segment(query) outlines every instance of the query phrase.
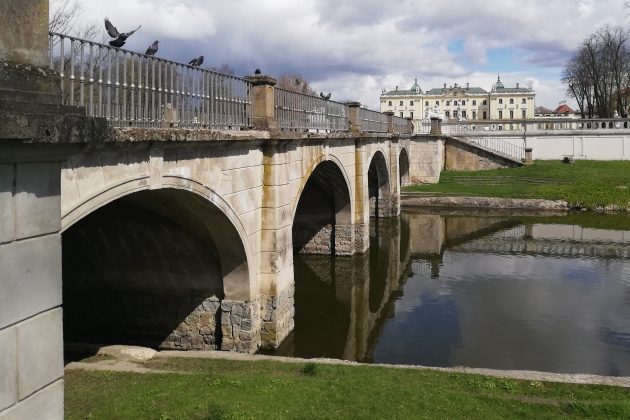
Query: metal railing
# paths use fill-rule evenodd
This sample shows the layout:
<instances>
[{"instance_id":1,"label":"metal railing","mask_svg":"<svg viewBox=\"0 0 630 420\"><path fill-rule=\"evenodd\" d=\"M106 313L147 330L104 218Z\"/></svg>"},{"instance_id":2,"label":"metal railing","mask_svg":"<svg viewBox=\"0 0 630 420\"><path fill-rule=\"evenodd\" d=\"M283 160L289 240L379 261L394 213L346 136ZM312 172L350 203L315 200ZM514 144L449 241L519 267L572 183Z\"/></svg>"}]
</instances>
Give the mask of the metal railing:
<instances>
[{"instance_id":1,"label":"metal railing","mask_svg":"<svg viewBox=\"0 0 630 420\"><path fill-rule=\"evenodd\" d=\"M380 133L388 133L388 119L387 115L379 112L360 107L358 110L358 120L360 127L361 131L365 132Z\"/></svg>"},{"instance_id":2,"label":"metal railing","mask_svg":"<svg viewBox=\"0 0 630 420\"><path fill-rule=\"evenodd\" d=\"M349 126L348 111L348 106L345 104L323 99L323 98L311 95L299 93L276 87L275 88L275 115L280 129L284 130L307 131L311 130L336 131L347 131Z\"/></svg>"},{"instance_id":3,"label":"metal railing","mask_svg":"<svg viewBox=\"0 0 630 420\"><path fill-rule=\"evenodd\" d=\"M412 123L407 119L399 117L393 116L393 132L396 134L412 134L414 127Z\"/></svg>"},{"instance_id":4,"label":"metal railing","mask_svg":"<svg viewBox=\"0 0 630 420\"><path fill-rule=\"evenodd\" d=\"M460 140L492 152L512 159L516 161L522 161L525 156L524 148L516 145L504 139L497 137L490 137L485 135L483 131L474 130L464 124L459 125L455 124L450 128L454 128L447 134Z\"/></svg>"},{"instance_id":5,"label":"metal railing","mask_svg":"<svg viewBox=\"0 0 630 420\"><path fill-rule=\"evenodd\" d=\"M252 85L245 79L208 70L196 68L187 65L56 33L49 33L49 67L60 74L62 100L64 105L85 107L87 115L106 118L112 125L121 126L160 127L166 125L176 125L180 127L227 129L248 128L252 126L250 93Z\"/></svg>"}]
</instances>

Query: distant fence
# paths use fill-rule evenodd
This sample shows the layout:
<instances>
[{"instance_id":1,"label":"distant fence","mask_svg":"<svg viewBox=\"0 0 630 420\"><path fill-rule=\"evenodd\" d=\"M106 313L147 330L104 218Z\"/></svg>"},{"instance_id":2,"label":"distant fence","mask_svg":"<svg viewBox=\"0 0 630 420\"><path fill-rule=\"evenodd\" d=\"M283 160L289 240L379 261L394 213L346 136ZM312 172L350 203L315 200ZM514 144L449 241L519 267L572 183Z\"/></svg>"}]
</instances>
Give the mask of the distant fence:
<instances>
[{"instance_id":1,"label":"distant fence","mask_svg":"<svg viewBox=\"0 0 630 420\"><path fill-rule=\"evenodd\" d=\"M56 33L49 33L49 67L60 74L62 98L64 105L85 107L89 116L104 117L114 126L162 126L166 124L176 124L181 127L218 128L249 128L252 124L249 82L244 79L208 70L196 68L187 65Z\"/></svg>"},{"instance_id":2,"label":"distant fence","mask_svg":"<svg viewBox=\"0 0 630 420\"><path fill-rule=\"evenodd\" d=\"M442 124L442 133L452 135L464 135L471 133L482 132L489 136L521 135L525 133L535 135L546 135L588 133L621 132L630 133L630 120L617 118L597 119L542 118L538 119L516 120L472 120L457 122L446 122Z\"/></svg>"}]
</instances>

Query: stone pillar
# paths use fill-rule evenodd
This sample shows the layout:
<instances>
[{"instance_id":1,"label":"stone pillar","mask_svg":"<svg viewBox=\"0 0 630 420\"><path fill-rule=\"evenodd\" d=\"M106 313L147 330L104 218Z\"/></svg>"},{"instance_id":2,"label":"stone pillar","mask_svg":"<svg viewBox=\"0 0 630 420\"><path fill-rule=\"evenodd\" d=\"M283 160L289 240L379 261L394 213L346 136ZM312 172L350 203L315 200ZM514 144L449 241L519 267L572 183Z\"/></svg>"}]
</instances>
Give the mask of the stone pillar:
<instances>
[{"instance_id":1,"label":"stone pillar","mask_svg":"<svg viewBox=\"0 0 630 420\"><path fill-rule=\"evenodd\" d=\"M528 147L524 149L525 153L524 162L525 165L532 165L533 163L533 148L529 147Z\"/></svg>"},{"instance_id":2,"label":"stone pillar","mask_svg":"<svg viewBox=\"0 0 630 420\"><path fill-rule=\"evenodd\" d=\"M408 129L407 134L412 134L414 133L414 129L413 118L409 117L406 117L406 119L408 122Z\"/></svg>"},{"instance_id":3,"label":"stone pillar","mask_svg":"<svg viewBox=\"0 0 630 420\"><path fill-rule=\"evenodd\" d=\"M253 124L255 129L266 130L278 130L278 123L275 114L275 87L277 80L271 76L263 75L253 75L245 78L252 83L252 108Z\"/></svg>"},{"instance_id":4,"label":"stone pillar","mask_svg":"<svg viewBox=\"0 0 630 420\"><path fill-rule=\"evenodd\" d=\"M355 227L354 231L355 239L355 252L360 254L365 252L369 247L369 238L370 208L368 182L368 174L369 164L365 142L358 140L355 143L355 196L350 198L354 200L354 206L355 212L354 219Z\"/></svg>"},{"instance_id":5,"label":"stone pillar","mask_svg":"<svg viewBox=\"0 0 630 420\"><path fill-rule=\"evenodd\" d=\"M261 304L262 309L261 344L263 348L276 348L294 328L294 292L292 232L293 216L293 198L289 193L290 174L289 153L287 149L291 143L287 141L267 141L263 150L263 191L260 270L262 299Z\"/></svg>"},{"instance_id":6,"label":"stone pillar","mask_svg":"<svg viewBox=\"0 0 630 420\"><path fill-rule=\"evenodd\" d=\"M349 128L351 132L361 132L361 125L359 119L359 109L362 103L356 102L347 102L346 104L349 108Z\"/></svg>"},{"instance_id":7,"label":"stone pillar","mask_svg":"<svg viewBox=\"0 0 630 420\"><path fill-rule=\"evenodd\" d=\"M5 61L41 67L46 66L48 57L48 20L49 4L48 0L2 0L0 4L0 15L7 26L0 34L0 61Z\"/></svg>"},{"instance_id":8,"label":"stone pillar","mask_svg":"<svg viewBox=\"0 0 630 420\"><path fill-rule=\"evenodd\" d=\"M389 141L389 159L390 163L389 166L390 171L389 175L390 185L390 206L389 217L396 217L400 215L400 184L399 177L400 179L399 166L399 147L398 138L394 141Z\"/></svg>"},{"instance_id":9,"label":"stone pillar","mask_svg":"<svg viewBox=\"0 0 630 420\"><path fill-rule=\"evenodd\" d=\"M48 0L5 0L0 3L0 15L12 28L0 32L0 265L1 269L0 282L0 419L40 418L63 419L63 357L61 239L61 206L60 201L61 163L85 141L103 141L108 131L105 120L87 119L83 109L60 106L59 76L45 68L47 58Z\"/></svg>"},{"instance_id":10,"label":"stone pillar","mask_svg":"<svg viewBox=\"0 0 630 420\"><path fill-rule=\"evenodd\" d=\"M435 117L431 117L431 127L430 134L433 135L438 135L436 136L442 135L441 126L441 119Z\"/></svg>"}]
</instances>

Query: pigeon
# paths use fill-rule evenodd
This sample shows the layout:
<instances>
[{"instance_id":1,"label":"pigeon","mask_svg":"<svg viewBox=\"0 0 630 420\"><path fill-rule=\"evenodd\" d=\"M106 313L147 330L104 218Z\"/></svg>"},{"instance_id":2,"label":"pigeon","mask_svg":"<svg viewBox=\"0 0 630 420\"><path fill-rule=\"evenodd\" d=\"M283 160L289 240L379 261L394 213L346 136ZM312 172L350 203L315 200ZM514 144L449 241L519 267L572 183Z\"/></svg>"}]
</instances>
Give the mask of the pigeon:
<instances>
[{"instance_id":1,"label":"pigeon","mask_svg":"<svg viewBox=\"0 0 630 420\"><path fill-rule=\"evenodd\" d=\"M148 47L145 53L146 55L153 56L158 50L158 46L159 42L157 39L155 42Z\"/></svg>"},{"instance_id":2,"label":"pigeon","mask_svg":"<svg viewBox=\"0 0 630 420\"><path fill-rule=\"evenodd\" d=\"M191 60L188 64L193 67L198 67L202 64L204 60L204 55L200 56Z\"/></svg>"},{"instance_id":3,"label":"pigeon","mask_svg":"<svg viewBox=\"0 0 630 420\"><path fill-rule=\"evenodd\" d=\"M141 25L132 31L125 33L120 33L107 17L104 20L106 29L110 37L115 38L108 43L115 48L119 48L123 46L128 38L141 28Z\"/></svg>"},{"instance_id":4,"label":"pigeon","mask_svg":"<svg viewBox=\"0 0 630 420\"><path fill-rule=\"evenodd\" d=\"M256 68L254 72L254 74L259 75L261 74L261 70L258 68Z\"/></svg>"},{"instance_id":5,"label":"pigeon","mask_svg":"<svg viewBox=\"0 0 630 420\"><path fill-rule=\"evenodd\" d=\"M332 94L330 93L329 93L326 95L324 95L321 91L320 93L320 97L325 100L330 100Z\"/></svg>"}]
</instances>

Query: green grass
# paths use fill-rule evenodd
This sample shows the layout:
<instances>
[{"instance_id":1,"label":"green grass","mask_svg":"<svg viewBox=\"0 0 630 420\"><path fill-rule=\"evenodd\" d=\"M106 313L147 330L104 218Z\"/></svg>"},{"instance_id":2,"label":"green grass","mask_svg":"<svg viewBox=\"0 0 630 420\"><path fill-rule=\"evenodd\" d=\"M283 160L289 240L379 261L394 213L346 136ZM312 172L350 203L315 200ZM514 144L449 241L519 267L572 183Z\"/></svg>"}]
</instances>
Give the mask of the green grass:
<instances>
[{"instance_id":1,"label":"green grass","mask_svg":"<svg viewBox=\"0 0 630 420\"><path fill-rule=\"evenodd\" d=\"M303 418L355 419L460 418L582 418L630 418L630 390L616 387L576 385L501 379L465 374L446 373L428 370L414 370L364 366L293 364L269 361L243 362L220 360L158 359L146 364L157 369L179 370L172 374L141 374L71 370L65 373L66 416L70 419L256 419Z\"/></svg>"},{"instance_id":2,"label":"green grass","mask_svg":"<svg viewBox=\"0 0 630 420\"><path fill-rule=\"evenodd\" d=\"M555 161L536 161L532 166L484 171L464 172L456 172L446 171L442 173L439 184L406 186L405 191L454 195L479 196L511 198L538 198L554 200L564 200L573 205L591 209L613 205L630 209L630 161L590 161L580 160L570 165Z\"/></svg>"}]
</instances>

